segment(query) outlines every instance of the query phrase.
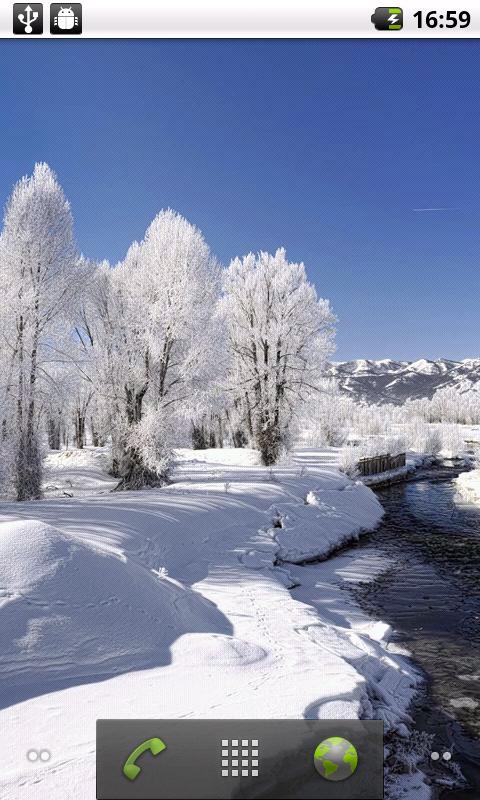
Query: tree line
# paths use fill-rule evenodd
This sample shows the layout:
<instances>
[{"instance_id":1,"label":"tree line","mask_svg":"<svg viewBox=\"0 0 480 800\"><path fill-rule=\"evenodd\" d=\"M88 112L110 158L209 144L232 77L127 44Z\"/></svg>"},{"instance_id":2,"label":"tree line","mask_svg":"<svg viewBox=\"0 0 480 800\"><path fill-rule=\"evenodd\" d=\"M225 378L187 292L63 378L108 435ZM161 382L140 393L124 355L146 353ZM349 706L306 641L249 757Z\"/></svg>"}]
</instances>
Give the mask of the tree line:
<instances>
[{"instance_id":1,"label":"tree line","mask_svg":"<svg viewBox=\"0 0 480 800\"><path fill-rule=\"evenodd\" d=\"M0 289L3 307L0 322L0 489L20 500L38 499L42 492L42 462L45 448L83 447L88 438L95 446L111 444L111 473L118 478L118 489L161 485L167 478L172 448L191 441L195 447L231 445L257 447L266 466L275 463L288 442L292 424L304 404L318 391L325 361L333 349L335 318L327 301L318 297L301 263L288 262L284 249L237 258L225 269L217 262L199 229L171 209L159 211L141 242L134 242L120 264L97 263L79 254L74 236L72 210L55 175L47 164L36 164L32 175L18 181L7 203L0 240Z\"/></svg>"}]
</instances>

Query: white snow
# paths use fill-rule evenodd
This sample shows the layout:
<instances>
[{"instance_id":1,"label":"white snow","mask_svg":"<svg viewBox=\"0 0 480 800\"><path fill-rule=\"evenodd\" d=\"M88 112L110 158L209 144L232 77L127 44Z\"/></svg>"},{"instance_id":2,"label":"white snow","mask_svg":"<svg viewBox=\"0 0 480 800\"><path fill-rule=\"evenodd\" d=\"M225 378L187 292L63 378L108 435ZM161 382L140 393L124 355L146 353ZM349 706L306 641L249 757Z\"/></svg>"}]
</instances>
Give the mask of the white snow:
<instances>
[{"instance_id":1,"label":"white snow","mask_svg":"<svg viewBox=\"0 0 480 800\"><path fill-rule=\"evenodd\" d=\"M76 678L109 675L126 667L136 669L168 662L170 643L183 632L202 632L219 623L220 616L214 606L192 590L167 577L145 570L133 560L101 552L43 522L23 520L0 523L0 602L2 630L2 648L0 652L0 674L9 691L20 696L39 693L54 688L57 681L74 682Z\"/></svg>"},{"instance_id":2,"label":"white snow","mask_svg":"<svg viewBox=\"0 0 480 800\"><path fill-rule=\"evenodd\" d=\"M353 375L370 375L392 373L398 372L407 367L409 362L403 361L396 361L388 358L375 360L369 359L361 359L345 362L330 361L330 372L335 375L338 371Z\"/></svg>"},{"instance_id":3,"label":"white snow","mask_svg":"<svg viewBox=\"0 0 480 800\"><path fill-rule=\"evenodd\" d=\"M107 493L118 484L118 479L113 478L106 473L110 462L108 449L104 447L98 448L86 447L82 449L67 449L59 451L50 451L45 460L44 464L45 474L43 490L46 497L60 496L87 496L93 493Z\"/></svg>"},{"instance_id":4,"label":"white snow","mask_svg":"<svg viewBox=\"0 0 480 800\"><path fill-rule=\"evenodd\" d=\"M480 504L480 469L476 469L471 471L462 473L460 475L456 480L456 484L459 495L465 500L473 503Z\"/></svg>"},{"instance_id":5,"label":"white snow","mask_svg":"<svg viewBox=\"0 0 480 800\"><path fill-rule=\"evenodd\" d=\"M439 371L443 371L441 365L437 365L437 363L430 361L426 359L419 359L409 365L408 369L414 372L417 372L429 375L434 374Z\"/></svg>"},{"instance_id":6,"label":"white snow","mask_svg":"<svg viewBox=\"0 0 480 800\"><path fill-rule=\"evenodd\" d=\"M6 642L0 654L2 771L0 793L5 800L92 800L95 796L95 720L102 717L249 718L382 717L389 728L404 732L409 703L419 679L408 660L388 643L389 627L366 617L339 585L374 576L390 566L379 554L344 555L304 567L290 563L326 557L335 549L378 523L383 511L371 490L340 475L318 451L304 449L296 454L291 465L267 469L258 465L257 454L249 450L180 451L175 482L165 489L86 497L50 498L38 503L3 504L0 516L0 571L2 640ZM53 757L47 764L29 763L25 755L29 748L48 749Z\"/></svg>"}]
</instances>

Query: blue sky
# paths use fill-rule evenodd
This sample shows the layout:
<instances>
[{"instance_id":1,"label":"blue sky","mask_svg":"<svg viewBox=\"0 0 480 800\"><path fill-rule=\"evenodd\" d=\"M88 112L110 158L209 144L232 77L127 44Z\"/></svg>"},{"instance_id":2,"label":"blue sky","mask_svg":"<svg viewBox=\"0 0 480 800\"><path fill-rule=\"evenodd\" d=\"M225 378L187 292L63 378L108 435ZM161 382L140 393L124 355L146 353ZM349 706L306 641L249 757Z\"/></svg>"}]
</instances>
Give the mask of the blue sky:
<instances>
[{"instance_id":1,"label":"blue sky","mask_svg":"<svg viewBox=\"0 0 480 800\"><path fill-rule=\"evenodd\" d=\"M372 358L465 357L479 355L480 159L480 84L477 42L403 41L29 41L2 41L0 52L0 199L3 205L14 182L39 160L46 160L56 171L73 207L79 248L91 258L121 259L131 241L140 238L158 209L172 206L200 227L221 262L248 251L286 246L290 260L303 260L321 296L329 297L338 316L337 359ZM435 207L452 210L416 213L413 209Z\"/></svg>"}]
</instances>

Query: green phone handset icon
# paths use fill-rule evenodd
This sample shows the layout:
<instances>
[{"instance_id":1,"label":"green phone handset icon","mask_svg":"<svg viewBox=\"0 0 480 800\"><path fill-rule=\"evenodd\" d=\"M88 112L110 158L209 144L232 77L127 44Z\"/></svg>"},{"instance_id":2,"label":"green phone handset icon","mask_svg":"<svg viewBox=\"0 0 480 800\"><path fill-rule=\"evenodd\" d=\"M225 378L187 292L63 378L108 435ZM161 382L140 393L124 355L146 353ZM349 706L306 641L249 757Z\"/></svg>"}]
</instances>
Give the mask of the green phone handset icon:
<instances>
[{"instance_id":1,"label":"green phone handset icon","mask_svg":"<svg viewBox=\"0 0 480 800\"><path fill-rule=\"evenodd\" d=\"M136 778L142 769L135 764L138 759L146 750L150 750L153 755L156 756L166 749L166 745L160 738L152 738L142 743L132 752L123 765L123 772L126 778L127 778L133 782Z\"/></svg>"}]
</instances>

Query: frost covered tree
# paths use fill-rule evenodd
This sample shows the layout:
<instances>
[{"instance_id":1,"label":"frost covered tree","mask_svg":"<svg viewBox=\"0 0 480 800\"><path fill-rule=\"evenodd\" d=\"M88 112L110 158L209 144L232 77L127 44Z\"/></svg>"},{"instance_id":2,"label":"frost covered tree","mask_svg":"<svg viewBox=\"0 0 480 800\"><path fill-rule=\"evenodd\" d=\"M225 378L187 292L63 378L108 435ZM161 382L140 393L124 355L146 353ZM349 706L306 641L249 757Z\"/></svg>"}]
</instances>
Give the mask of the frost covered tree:
<instances>
[{"instance_id":1,"label":"frost covered tree","mask_svg":"<svg viewBox=\"0 0 480 800\"><path fill-rule=\"evenodd\" d=\"M470 424L478 424L480 420L480 394L474 390L461 391L452 385L437 389L430 401L426 398L409 402L411 410L420 415L428 422L440 422Z\"/></svg>"},{"instance_id":2,"label":"frost covered tree","mask_svg":"<svg viewBox=\"0 0 480 800\"><path fill-rule=\"evenodd\" d=\"M13 457L13 482L18 500L40 498L42 477L38 418L41 384L49 363L56 361L57 341L67 334L72 301L78 287L76 268L77 261L70 207L52 170L45 164L36 164L32 177L24 177L15 186L6 208L3 230L0 241L0 292L6 312L2 325L2 347L7 370L3 393L4 418L3 425L4 440L9 439Z\"/></svg>"},{"instance_id":3,"label":"frost covered tree","mask_svg":"<svg viewBox=\"0 0 480 800\"><path fill-rule=\"evenodd\" d=\"M217 368L215 356L215 310L219 289L218 267L200 231L175 212L167 210L159 213L148 229L143 241L132 245L124 261L103 277L105 285L101 298L98 318L103 326L100 342L105 401L112 409L111 422L114 456L114 470L121 479L120 488L137 488L162 482L168 457L169 427L174 413L180 413L186 422L196 415Z\"/></svg>"},{"instance_id":4,"label":"frost covered tree","mask_svg":"<svg viewBox=\"0 0 480 800\"><path fill-rule=\"evenodd\" d=\"M335 320L327 300L319 299L314 286L308 282L303 263L288 263L284 249L280 249L273 255L266 253L250 254L242 259L234 259L225 273L220 310L228 328L231 357L229 368L229 390L235 403L242 405L244 422L251 438L261 452L263 463L269 465L275 463L286 440L289 426L300 405L317 391L326 358L332 352Z\"/></svg>"},{"instance_id":5,"label":"frost covered tree","mask_svg":"<svg viewBox=\"0 0 480 800\"><path fill-rule=\"evenodd\" d=\"M312 447L325 446L341 446L347 438L356 412L356 403L349 395L341 391L337 380L330 378L325 378L319 384L318 390L302 410L299 425L299 432L305 444Z\"/></svg>"}]
</instances>

